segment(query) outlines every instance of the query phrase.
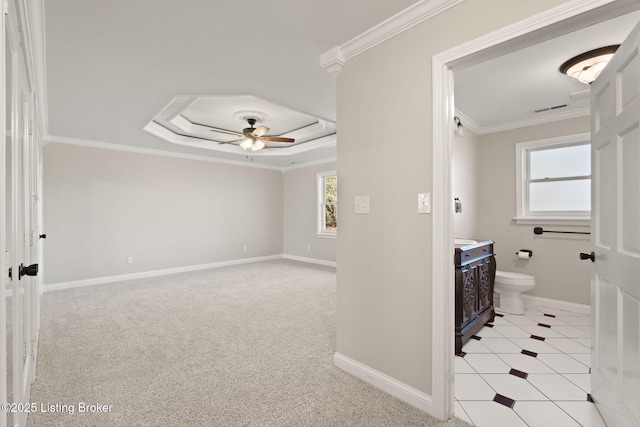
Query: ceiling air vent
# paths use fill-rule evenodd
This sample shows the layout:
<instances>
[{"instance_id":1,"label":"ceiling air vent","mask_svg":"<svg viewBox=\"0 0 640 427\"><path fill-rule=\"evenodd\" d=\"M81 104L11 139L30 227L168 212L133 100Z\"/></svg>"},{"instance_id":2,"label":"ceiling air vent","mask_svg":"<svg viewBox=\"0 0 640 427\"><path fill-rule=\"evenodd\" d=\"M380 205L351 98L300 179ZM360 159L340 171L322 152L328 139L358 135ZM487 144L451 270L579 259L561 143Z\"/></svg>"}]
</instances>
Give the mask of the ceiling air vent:
<instances>
[{"instance_id":1,"label":"ceiling air vent","mask_svg":"<svg viewBox=\"0 0 640 427\"><path fill-rule=\"evenodd\" d=\"M549 107L542 108L534 110L535 115L536 114L544 112L552 111L560 109L565 108L569 105L565 104L561 104L563 105L560 105Z\"/></svg>"}]
</instances>

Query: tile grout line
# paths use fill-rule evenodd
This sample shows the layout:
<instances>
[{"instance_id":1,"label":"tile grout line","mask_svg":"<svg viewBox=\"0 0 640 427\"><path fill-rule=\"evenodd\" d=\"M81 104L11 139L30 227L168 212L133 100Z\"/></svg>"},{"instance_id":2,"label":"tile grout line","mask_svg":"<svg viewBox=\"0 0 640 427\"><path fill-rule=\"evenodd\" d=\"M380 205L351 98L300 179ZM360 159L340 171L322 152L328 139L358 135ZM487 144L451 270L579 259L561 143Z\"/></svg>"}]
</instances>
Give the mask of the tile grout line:
<instances>
[{"instance_id":1,"label":"tile grout line","mask_svg":"<svg viewBox=\"0 0 640 427\"><path fill-rule=\"evenodd\" d=\"M488 346L489 353L474 353L477 354L490 354L496 357L502 362L510 368L510 372L502 375L513 375L525 380L531 386L546 398L545 402L551 402L564 413L573 420L579 423L571 414L567 412L541 390L528 380L528 373L516 369L510 366L510 363L506 362L500 355L511 354L509 353L498 353ZM548 354L546 353L536 353L522 348L521 345L513 341L513 339L525 339L526 337L517 338L515 337L508 337L496 330L499 337L485 337L488 338L497 338L504 339L508 342L521 349L523 354L529 354L553 372L547 375L558 375L582 391L585 391L580 385L570 379L553 367L537 357L540 354ZM522 326L537 326L542 327L548 330L553 330L553 326L569 326L583 331L585 330L577 327L582 325L564 324L558 325L544 324L540 322L533 322L531 325L511 323L510 319L511 315L505 314L497 314L497 318L503 319L506 324L500 322L497 326L494 322L490 327L499 326L510 326L515 327L523 331L528 333ZM471 368L476 373L471 375L479 375L483 382L489 386L489 388L495 392L494 401L495 401L513 409L518 401L501 394L490 385L483 376L487 374L480 373L471 363L465 361ZM582 361L577 359L570 355L560 348L555 347L552 343L547 343L550 347L558 351L558 353L548 353L551 354L561 354L567 356L572 360L587 368L591 371L590 366L585 365ZM584 347L584 345L571 336L568 336L561 332L556 330L555 333L561 335L555 339L559 339L566 340L579 345ZM528 338L542 342L546 342L547 337L530 333L528 334ZM557 318L557 314L542 313L533 315L538 317L543 316L549 317L550 319ZM495 399L501 400L506 399L514 403L510 406L502 402L499 402ZM474 339L480 341L483 337L474 335ZM463 407L462 409L470 420L473 420ZM526 423L514 409L515 414ZM519 401L527 401L525 398ZM574 373L577 375L583 374L581 373ZM586 391L585 396L589 394Z\"/></svg>"}]
</instances>

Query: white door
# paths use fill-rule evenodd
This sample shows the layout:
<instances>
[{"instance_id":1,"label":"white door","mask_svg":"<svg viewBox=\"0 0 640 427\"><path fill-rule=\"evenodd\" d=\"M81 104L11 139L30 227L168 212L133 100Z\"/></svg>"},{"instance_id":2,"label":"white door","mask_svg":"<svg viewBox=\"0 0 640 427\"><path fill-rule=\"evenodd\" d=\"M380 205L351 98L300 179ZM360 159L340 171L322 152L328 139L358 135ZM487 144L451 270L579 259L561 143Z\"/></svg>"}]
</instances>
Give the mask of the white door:
<instances>
[{"instance_id":1,"label":"white door","mask_svg":"<svg viewBox=\"0 0 640 427\"><path fill-rule=\"evenodd\" d=\"M638 50L640 45L640 23L619 49L610 63L591 87L592 123L592 167L593 178L592 239L595 255L592 282L592 311L594 327L592 333L592 398L608 426L640 426L640 59Z\"/></svg>"},{"instance_id":2,"label":"white door","mask_svg":"<svg viewBox=\"0 0 640 427\"><path fill-rule=\"evenodd\" d=\"M22 43L13 2L9 2L9 13L5 15L5 101L7 130L3 148L3 174L4 206L2 214L5 218L2 231L6 242L5 260L12 273L5 287L4 313L5 373L6 382L4 394L8 403L29 403L30 388L35 372L35 353L37 346L37 309L39 301L38 281L25 273L33 273L35 269L27 267L38 262L37 242L34 238L37 212L33 206L33 196L36 185L34 156L37 156L36 141L31 132L34 100ZM0 425L26 426L27 413L19 410L1 414Z\"/></svg>"}]
</instances>

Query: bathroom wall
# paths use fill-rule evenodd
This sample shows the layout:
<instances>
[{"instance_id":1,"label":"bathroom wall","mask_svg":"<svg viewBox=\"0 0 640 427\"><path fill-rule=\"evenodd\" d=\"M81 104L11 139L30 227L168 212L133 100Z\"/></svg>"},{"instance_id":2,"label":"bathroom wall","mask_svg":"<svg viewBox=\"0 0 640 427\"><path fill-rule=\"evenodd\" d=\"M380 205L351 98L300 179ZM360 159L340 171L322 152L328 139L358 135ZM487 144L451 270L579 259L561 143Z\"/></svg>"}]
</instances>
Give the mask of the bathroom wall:
<instances>
[{"instance_id":1,"label":"bathroom wall","mask_svg":"<svg viewBox=\"0 0 640 427\"><path fill-rule=\"evenodd\" d=\"M453 197L459 199L462 205L462 212L453 214L454 232L455 237L481 239L489 237L478 234L477 229L478 207L478 200L479 160L479 137L465 128L463 136L455 136L453 143L453 173L452 177Z\"/></svg>"},{"instance_id":2,"label":"bathroom wall","mask_svg":"<svg viewBox=\"0 0 640 427\"><path fill-rule=\"evenodd\" d=\"M590 235L574 235L552 234L534 235L533 228L537 225L516 225L514 219L516 213L515 186L515 143L589 132L590 128L589 117L578 118L479 136L480 149L478 153L480 182L476 190L479 197L478 203L477 230L479 237L487 237L495 241L495 250L498 269L532 275L536 277L536 287L526 294L540 297L569 302L590 305L590 277L592 269L591 263L579 260L579 252L591 252ZM590 227L550 226L544 225L545 230L589 231ZM520 249L532 249L533 257L528 260L518 259L514 254Z\"/></svg>"}]
</instances>

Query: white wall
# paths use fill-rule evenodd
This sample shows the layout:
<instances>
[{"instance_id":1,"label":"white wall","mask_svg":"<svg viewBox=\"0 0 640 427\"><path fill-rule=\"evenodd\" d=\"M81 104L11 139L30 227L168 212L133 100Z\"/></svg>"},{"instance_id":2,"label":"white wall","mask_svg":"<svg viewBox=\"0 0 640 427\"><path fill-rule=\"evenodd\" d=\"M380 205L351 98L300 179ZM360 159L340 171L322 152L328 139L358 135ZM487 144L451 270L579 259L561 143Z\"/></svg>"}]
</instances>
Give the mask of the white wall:
<instances>
[{"instance_id":1,"label":"white wall","mask_svg":"<svg viewBox=\"0 0 640 427\"><path fill-rule=\"evenodd\" d=\"M432 215L417 215L417 193L432 191L432 56L562 3L562 0L519 1L516 6L512 0L475 0L464 2L424 22L349 60L338 77L338 121L340 128L338 151L339 206L353 206L355 196L370 195L371 211L370 215L356 215L348 209L342 209L340 216L340 235L337 243L338 275L337 352L429 395L432 391L432 346L440 343L432 343L432 288L439 285L431 283L432 261Z\"/></svg>"},{"instance_id":2,"label":"white wall","mask_svg":"<svg viewBox=\"0 0 640 427\"><path fill-rule=\"evenodd\" d=\"M478 193L480 185L479 181L480 175L480 170L478 136L466 129L463 136L455 136L453 143L453 158L452 179L453 197L459 198L462 205L462 212L453 214L454 235L459 238L486 239L491 237L478 233L477 226L479 194Z\"/></svg>"},{"instance_id":3,"label":"white wall","mask_svg":"<svg viewBox=\"0 0 640 427\"><path fill-rule=\"evenodd\" d=\"M590 131L590 117L579 118L480 136L479 141L480 150L479 155L480 174L478 218L477 229L480 236L496 241L494 247L498 269L532 275L536 278L536 287L527 294L545 298L590 305L590 278L592 266L590 262L580 261L578 253L591 251L590 235L547 234L535 235L532 229L537 225L517 225L513 219L516 215L516 206L515 145L520 142L584 133ZM590 231L588 227L576 227L543 225L544 229L566 231ZM515 258L515 252L521 249L531 249L534 255L529 261Z\"/></svg>"},{"instance_id":4,"label":"white wall","mask_svg":"<svg viewBox=\"0 0 640 427\"><path fill-rule=\"evenodd\" d=\"M292 169L285 172L284 179L284 253L290 256L306 258L330 262L336 262L336 238L317 237L317 196L316 192L317 184L316 177L317 173L336 169L336 161L302 168Z\"/></svg>"},{"instance_id":5,"label":"white wall","mask_svg":"<svg viewBox=\"0 0 640 427\"><path fill-rule=\"evenodd\" d=\"M51 143L44 147L44 219L47 238L45 245L45 283L49 284L248 258L283 254L283 177L281 171L236 166L216 163ZM127 262L132 255L133 265Z\"/></svg>"}]
</instances>

